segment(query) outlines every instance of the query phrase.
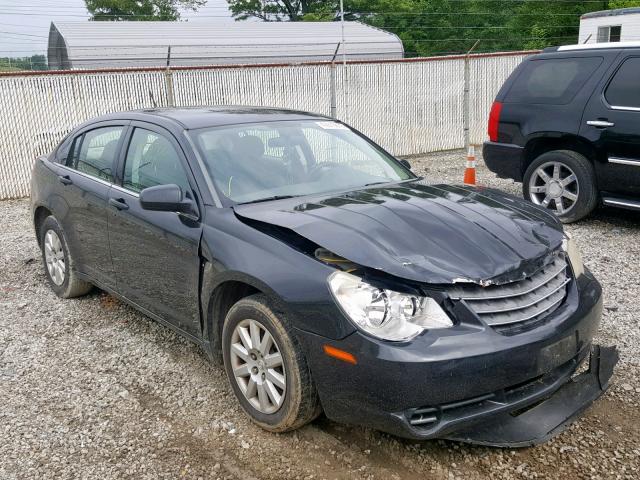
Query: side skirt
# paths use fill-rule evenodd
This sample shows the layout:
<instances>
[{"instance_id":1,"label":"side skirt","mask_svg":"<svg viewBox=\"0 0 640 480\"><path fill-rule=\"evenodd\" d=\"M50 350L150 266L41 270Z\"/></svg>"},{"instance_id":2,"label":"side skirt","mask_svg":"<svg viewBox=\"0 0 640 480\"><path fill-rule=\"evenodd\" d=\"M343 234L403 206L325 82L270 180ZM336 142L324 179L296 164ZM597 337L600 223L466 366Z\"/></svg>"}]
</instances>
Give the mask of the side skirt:
<instances>
[{"instance_id":1,"label":"side skirt","mask_svg":"<svg viewBox=\"0 0 640 480\"><path fill-rule=\"evenodd\" d=\"M87 275L77 271L78 276L83 280L93 284L100 289L105 291L127 304L131 306L140 312L161 324L171 329L177 333L201 347L209 354L209 350L208 346L209 342L205 342L201 339L181 329L172 323L155 314L119 293L111 288L105 286Z\"/></svg>"}]
</instances>

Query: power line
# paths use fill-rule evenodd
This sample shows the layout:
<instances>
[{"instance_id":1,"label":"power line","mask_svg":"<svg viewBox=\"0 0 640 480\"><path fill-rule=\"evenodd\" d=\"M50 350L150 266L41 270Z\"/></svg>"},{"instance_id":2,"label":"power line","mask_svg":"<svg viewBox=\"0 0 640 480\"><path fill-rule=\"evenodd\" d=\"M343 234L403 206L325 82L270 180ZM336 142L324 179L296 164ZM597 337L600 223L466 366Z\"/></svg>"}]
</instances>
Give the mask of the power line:
<instances>
[{"instance_id":1,"label":"power line","mask_svg":"<svg viewBox=\"0 0 640 480\"><path fill-rule=\"evenodd\" d=\"M426 12L422 13L389 11L390 12L348 12L359 15L393 15L417 17L418 16L441 16L480 15L488 15L495 16L497 12ZM88 12L86 15L70 14L59 15L59 11L48 11L35 13L33 12L10 12L0 11L0 14L13 15L40 16L59 16L87 18L91 16ZM106 18L156 18L155 14L123 14L119 15L107 14L100 14L98 11L95 15ZM545 14L546 17L556 17L560 16L571 17L579 17L579 13L560 13L550 12ZM199 15L194 18L221 18L232 19L232 15ZM509 16L539 16L539 13L527 13L511 12Z\"/></svg>"},{"instance_id":2,"label":"power line","mask_svg":"<svg viewBox=\"0 0 640 480\"><path fill-rule=\"evenodd\" d=\"M25 25L15 24L0 23L0 26L16 27L25 28ZM47 27L41 26L29 25L28 29L44 29L48 30L49 29L48 25Z\"/></svg>"},{"instance_id":3,"label":"power line","mask_svg":"<svg viewBox=\"0 0 640 480\"><path fill-rule=\"evenodd\" d=\"M0 31L0 34L6 34L31 37L45 38L45 39L49 37L47 36L36 35L30 34L20 33L16 32L12 32Z\"/></svg>"}]
</instances>

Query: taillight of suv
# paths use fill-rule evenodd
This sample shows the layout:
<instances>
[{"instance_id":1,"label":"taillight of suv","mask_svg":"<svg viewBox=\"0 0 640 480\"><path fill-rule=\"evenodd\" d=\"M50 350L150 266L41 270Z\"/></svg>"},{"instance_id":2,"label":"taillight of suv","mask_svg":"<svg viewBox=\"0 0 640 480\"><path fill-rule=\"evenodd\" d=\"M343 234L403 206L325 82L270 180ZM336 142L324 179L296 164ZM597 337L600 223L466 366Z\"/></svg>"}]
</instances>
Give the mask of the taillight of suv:
<instances>
[{"instance_id":1,"label":"taillight of suv","mask_svg":"<svg viewBox=\"0 0 640 480\"><path fill-rule=\"evenodd\" d=\"M488 134L490 141L494 142L498 142L498 136L500 117L502 109L503 104L501 102L495 101L492 105L490 112L488 128Z\"/></svg>"}]
</instances>

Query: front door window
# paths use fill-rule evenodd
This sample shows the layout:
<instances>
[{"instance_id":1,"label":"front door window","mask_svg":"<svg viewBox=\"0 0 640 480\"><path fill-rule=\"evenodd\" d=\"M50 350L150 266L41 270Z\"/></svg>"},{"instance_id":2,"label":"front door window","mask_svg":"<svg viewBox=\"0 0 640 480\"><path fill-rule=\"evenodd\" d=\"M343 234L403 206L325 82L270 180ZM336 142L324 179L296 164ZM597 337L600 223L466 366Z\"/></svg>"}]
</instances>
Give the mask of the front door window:
<instances>
[{"instance_id":1,"label":"front door window","mask_svg":"<svg viewBox=\"0 0 640 480\"><path fill-rule=\"evenodd\" d=\"M139 192L146 188L159 185L176 184L185 192L189 191L189 184L178 154L170 141L160 134L141 128L136 128L133 133L127 153L123 179L123 187L134 192Z\"/></svg>"}]
</instances>

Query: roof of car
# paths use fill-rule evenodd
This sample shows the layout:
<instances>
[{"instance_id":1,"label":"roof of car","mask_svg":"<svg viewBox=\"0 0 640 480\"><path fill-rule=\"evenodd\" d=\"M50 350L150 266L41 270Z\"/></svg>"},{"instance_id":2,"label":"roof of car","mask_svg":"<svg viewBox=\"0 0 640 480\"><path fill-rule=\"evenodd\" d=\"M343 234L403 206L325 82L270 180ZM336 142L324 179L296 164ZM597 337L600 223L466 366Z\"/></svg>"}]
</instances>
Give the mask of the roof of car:
<instances>
[{"instance_id":1,"label":"roof of car","mask_svg":"<svg viewBox=\"0 0 640 480\"><path fill-rule=\"evenodd\" d=\"M542 50L546 53L551 52L556 52L584 50L592 50L615 49L640 48L640 41L630 41L628 42L614 42L592 43L569 45L565 45L557 47L549 47Z\"/></svg>"},{"instance_id":2,"label":"roof of car","mask_svg":"<svg viewBox=\"0 0 640 480\"><path fill-rule=\"evenodd\" d=\"M293 120L325 120L329 118L323 115L293 110L263 107L241 106L214 106L212 107L174 108L161 108L145 109L108 114L94 120L101 121L119 119L142 120L152 121L159 118L178 124L187 130L228 125Z\"/></svg>"}]
</instances>

